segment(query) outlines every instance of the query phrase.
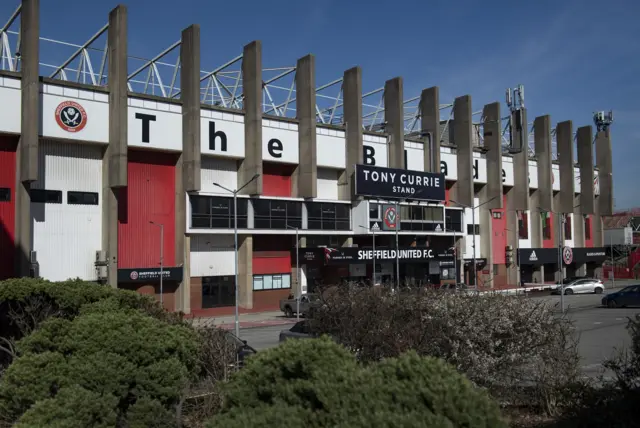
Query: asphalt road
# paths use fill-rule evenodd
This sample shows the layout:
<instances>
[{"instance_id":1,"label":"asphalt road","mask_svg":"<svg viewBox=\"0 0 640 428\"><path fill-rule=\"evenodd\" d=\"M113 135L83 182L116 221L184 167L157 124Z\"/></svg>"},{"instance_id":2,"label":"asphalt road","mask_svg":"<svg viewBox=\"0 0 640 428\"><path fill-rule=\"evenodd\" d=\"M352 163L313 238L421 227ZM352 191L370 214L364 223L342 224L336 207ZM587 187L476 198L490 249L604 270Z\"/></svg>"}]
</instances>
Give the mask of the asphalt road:
<instances>
[{"instance_id":1,"label":"asphalt road","mask_svg":"<svg viewBox=\"0 0 640 428\"><path fill-rule=\"evenodd\" d=\"M602 362L613 355L617 350L630 345L630 339L626 327L628 319L640 313L640 308L608 309L599 305L603 295L573 295L564 297L567 316L573 321L580 338L579 348L582 359L582 367L585 375L596 376L603 373ZM257 350L264 350L278 345L279 334L281 330L291 326L270 326L268 327L250 328L241 330L241 337ZM544 293L529 298L545 300L554 305L560 314L560 296L555 296Z\"/></svg>"}]
</instances>

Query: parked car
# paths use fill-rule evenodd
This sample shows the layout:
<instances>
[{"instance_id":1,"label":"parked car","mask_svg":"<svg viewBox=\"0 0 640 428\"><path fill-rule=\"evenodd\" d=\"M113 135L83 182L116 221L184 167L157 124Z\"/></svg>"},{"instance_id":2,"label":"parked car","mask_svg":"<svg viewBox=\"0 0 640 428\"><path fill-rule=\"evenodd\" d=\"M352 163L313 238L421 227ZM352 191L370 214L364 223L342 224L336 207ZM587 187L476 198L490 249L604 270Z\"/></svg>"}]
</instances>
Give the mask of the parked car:
<instances>
[{"instance_id":1,"label":"parked car","mask_svg":"<svg viewBox=\"0 0 640 428\"><path fill-rule=\"evenodd\" d=\"M281 343L287 340L292 339L307 339L315 337L310 331L308 321L304 320L296 323L290 329L286 329L281 331L279 337L279 342Z\"/></svg>"},{"instance_id":2,"label":"parked car","mask_svg":"<svg viewBox=\"0 0 640 428\"><path fill-rule=\"evenodd\" d=\"M236 362L233 366L236 368L242 368L244 364L246 357L253 355L257 353L257 351L249 345L246 340L242 340L230 331L226 331L226 337L227 341L231 346L235 347Z\"/></svg>"},{"instance_id":3,"label":"parked car","mask_svg":"<svg viewBox=\"0 0 640 428\"><path fill-rule=\"evenodd\" d=\"M582 277L584 278L571 278L563 280L562 284L557 286L552 292L552 294L560 294L562 293L566 295L591 293L602 294L605 288L603 283L600 279Z\"/></svg>"},{"instance_id":4,"label":"parked car","mask_svg":"<svg viewBox=\"0 0 640 428\"><path fill-rule=\"evenodd\" d=\"M303 316L307 316L311 308L315 305L319 303L319 296L314 294L307 294L299 297L300 301L298 306L297 300L292 294L286 299L280 300L280 309L284 312L285 316L290 318L294 316L299 308L299 314Z\"/></svg>"},{"instance_id":5,"label":"parked car","mask_svg":"<svg viewBox=\"0 0 640 428\"><path fill-rule=\"evenodd\" d=\"M603 297L601 302L603 306L611 308L633 306L640 306L640 285L632 285L624 288L618 291L608 294Z\"/></svg>"}]
</instances>

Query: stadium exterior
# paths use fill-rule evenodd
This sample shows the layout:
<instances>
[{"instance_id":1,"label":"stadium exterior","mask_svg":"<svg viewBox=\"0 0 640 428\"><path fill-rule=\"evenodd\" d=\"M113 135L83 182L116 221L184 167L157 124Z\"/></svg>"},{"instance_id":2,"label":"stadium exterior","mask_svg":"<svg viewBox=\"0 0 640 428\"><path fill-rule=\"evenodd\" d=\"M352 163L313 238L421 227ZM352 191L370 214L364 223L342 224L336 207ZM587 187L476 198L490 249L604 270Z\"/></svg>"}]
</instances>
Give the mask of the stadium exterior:
<instances>
[{"instance_id":1,"label":"stadium exterior","mask_svg":"<svg viewBox=\"0 0 640 428\"><path fill-rule=\"evenodd\" d=\"M437 86L426 89L417 97L405 101L402 78L390 79L381 89L363 93L361 68L346 70L342 79L316 88L314 57L309 54L271 80L264 77L260 41L246 45L242 55L210 73L200 72L200 30L196 24L184 30L180 42L134 71L127 53L127 7L119 6L110 13L108 24L90 42L103 35L109 45L100 67L89 67L88 43L45 78L40 57L39 0L25 0L0 33L0 46L17 32L9 30L19 23L20 47L12 52L7 42L1 52L0 89L0 278L35 275L54 281L77 277L159 296L160 262L163 274L163 302L167 308L196 314L223 313L234 303L234 206L231 191L242 187L237 199L240 306L246 310L271 309L290 292L308 292L316 284L371 277L374 257L379 278L393 281L398 265L402 281L417 283L462 280L473 281L474 263L478 283L487 287L552 282L560 275L600 275L604 256L602 216L612 215L613 202L610 130L583 126L574 131L570 120L552 126L550 116L537 117L529 125L523 103L502 116L499 102L484 106L480 114L474 112L470 95L441 105ZM159 79L158 64L169 51L178 52L179 61L170 86ZM268 88L285 75L294 78L284 103L274 100ZM239 64L235 86L223 85L224 68ZM320 92L329 87L341 88L326 108ZM78 68L79 84L68 77L73 61L82 61ZM379 108L364 99L380 95ZM153 76L141 86L140 72ZM397 244L402 257L394 258Z\"/></svg>"}]
</instances>

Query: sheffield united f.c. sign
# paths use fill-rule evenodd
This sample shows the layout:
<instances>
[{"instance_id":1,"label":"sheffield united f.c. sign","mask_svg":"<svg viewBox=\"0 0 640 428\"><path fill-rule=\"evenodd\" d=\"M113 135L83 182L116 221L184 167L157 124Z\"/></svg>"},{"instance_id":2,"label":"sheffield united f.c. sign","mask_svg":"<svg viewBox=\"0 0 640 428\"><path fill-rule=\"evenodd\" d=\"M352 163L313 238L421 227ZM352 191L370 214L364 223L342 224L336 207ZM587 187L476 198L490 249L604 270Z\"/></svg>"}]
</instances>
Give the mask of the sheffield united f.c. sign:
<instances>
[{"instance_id":1,"label":"sheffield united f.c. sign","mask_svg":"<svg viewBox=\"0 0 640 428\"><path fill-rule=\"evenodd\" d=\"M72 101L66 101L59 104L55 111L55 118L58 125L65 131L74 133L82 130L86 126L87 120L87 114L84 108L79 103Z\"/></svg>"},{"instance_id":2,"label":"sheffield united f.c. sign","mask_svg":"<svg viewBox=\"0 0 640 428\"><path fill-rule=\"evenodd\" d=\"M424 172L357 164L355 168L355 191L357 195L373 197L384 199L399 199L441 201L445 200L445 174Z\"/></svg>"}]
</instances>

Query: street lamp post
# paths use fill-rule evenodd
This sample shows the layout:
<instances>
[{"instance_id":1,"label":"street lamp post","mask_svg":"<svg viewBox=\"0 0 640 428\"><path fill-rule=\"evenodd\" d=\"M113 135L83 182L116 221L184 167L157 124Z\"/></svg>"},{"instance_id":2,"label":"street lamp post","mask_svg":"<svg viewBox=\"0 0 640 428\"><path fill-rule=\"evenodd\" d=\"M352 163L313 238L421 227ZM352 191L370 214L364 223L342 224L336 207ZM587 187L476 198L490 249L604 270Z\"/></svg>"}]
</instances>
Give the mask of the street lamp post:
<instances>
[{"instance_id":1,"label":"street lamp post","mask_svg":"<svg viewBox=\"0 0 640 428\"><path fill-rule=\"evenodd\" d=\"M255 174L251 179L238 189L234 190L228 189L228 188L217 183L213 183L213 185L229 192L233 194L234 218L234 253L235 291L235 335L240 338L239 317L239 297L238 274L238 235L237 212L237 194L252 182L259 177L260 174Z\"/></svg>"},{"instance_id":2,"label":"street lamp post","mask_svg":"<svg viewBox=\"0 0 640 428\"><path fill-rule=\"evenodd\" d=\"M160 301L162 307L163 305L163 260L164 232L164 224L156 223L150 220L150 224L160 227L160 258L159 262L160 268Z\"/></svg>"},{"instance_id":3,"label":"street lamp post","mask_svg":"<svg viewBox=\"0 0 640 428\"><path fill-rule=\"evenodd\" d=\"M379 230L379 227L375 227L375 225L371 228L370 228L366 226L359 225L359 227L369 231L372 231L373 236L372 237L372 246L373 250L372 254L373 274L373 284L375 287L376 283L376 263L375 242L375 236L376 230Z\"/></svg>"},{"instance_id":4,"label":"street lamp post","mask_svg":"<svg viewBox=\"0 0 640 428\"><path fill-rule=\"evenodd\" d=\"M399 235L398 231L400 219L400 216L398 210L398 204L396 200L395 205L396 220L395 225L395 233L396 255L396 287L399 291L399 279L400 275L399 266Z\"/></svg>"},{"instance_id":5,"label":"street lamp post","mask_svg":"<svg viewBox=\"0 0 640 428\"><path fill-rule=\"evenodd\" d=\"M294 229L296 233L295 232L296 246L296 257L297 279L296 302L296 318L299 322L300 307L301 289L301 269L299 263L299 228L286 225L287 229Z\"/></svg>"}]
</instances>

